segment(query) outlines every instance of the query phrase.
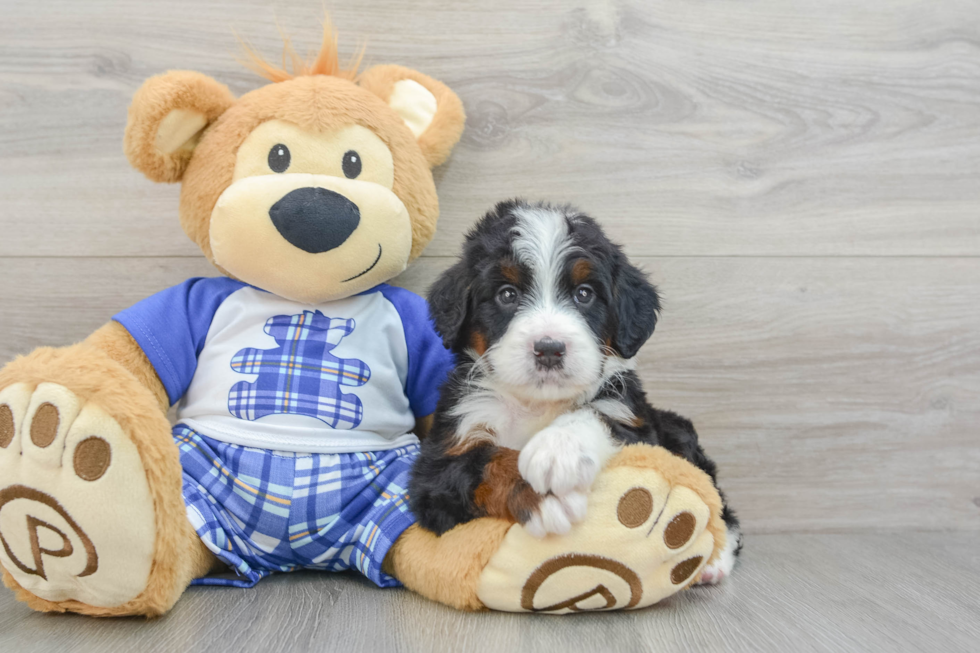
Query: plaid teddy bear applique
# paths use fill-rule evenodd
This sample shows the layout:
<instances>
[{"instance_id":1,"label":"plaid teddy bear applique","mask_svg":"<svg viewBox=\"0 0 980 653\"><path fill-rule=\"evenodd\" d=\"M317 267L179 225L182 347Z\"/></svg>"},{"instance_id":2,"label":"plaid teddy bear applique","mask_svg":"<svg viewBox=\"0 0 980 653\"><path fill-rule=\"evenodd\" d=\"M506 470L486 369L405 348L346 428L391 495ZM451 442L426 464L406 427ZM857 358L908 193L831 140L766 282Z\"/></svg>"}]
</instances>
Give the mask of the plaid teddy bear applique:
<instances>
[{"instance_id":1,"label":"plaid teddy bear applique","mask_svg":"<svg viewBox=\"0 0 980 653\"><path fill-rule=\"evenodd\" d=\"M298 414L316 418L333 428L347 429L356 428L363 419L363 405L356 395L342 393L342 386L356 387L364 385L370 378L370 368L362 360L338 358L330 353L356 327L353 319L330 318L317 311L305 311L300 315L276 315L266 322L264 330L281 345L275 349L246 348L237 352L231 362L232 369L243 374L259 374L255 382L241 382L234 385L229 393L228 406L230 413L238 418L253 421L272 414Z\"/></svg>"}]
</instances>

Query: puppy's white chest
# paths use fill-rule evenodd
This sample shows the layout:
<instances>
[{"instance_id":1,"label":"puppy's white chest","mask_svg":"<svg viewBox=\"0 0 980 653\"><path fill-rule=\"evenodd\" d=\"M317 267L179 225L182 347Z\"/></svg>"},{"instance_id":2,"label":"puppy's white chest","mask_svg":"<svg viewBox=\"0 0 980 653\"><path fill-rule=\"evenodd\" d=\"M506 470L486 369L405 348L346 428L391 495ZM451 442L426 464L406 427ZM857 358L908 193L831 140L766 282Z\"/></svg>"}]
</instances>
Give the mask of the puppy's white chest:
<instances>
[{"instance_id":1,"label":"puppy's white chest","mask_svg":"<svg viewBox=\"0 0 980 653\"><path fill-rule=\"evenodd\" d=\"M500 446L517 450L522 449L533 436L543 429L550 425L561 411L557 409L545 408L530 409L519 404L503 401L498 401L499 413L498 422L493 429L497 436L497 441Z\"/></svg>"},{"instance_id":2,"label":"puppy's white chest","mask_svg":"<svg viewBox=\"0 0 980 653\"><path fill-rule=\"evenodd\" d=\"M479 437L489 431L499 446L519 450L523 448L532 437L552 423L558 416L567 411L567 404L561 403L529 405L501 395L491 390L484 390L469 394L453 409L453 414L461 420L457 426L460 437Z\"/></svg>"}]
</instances>

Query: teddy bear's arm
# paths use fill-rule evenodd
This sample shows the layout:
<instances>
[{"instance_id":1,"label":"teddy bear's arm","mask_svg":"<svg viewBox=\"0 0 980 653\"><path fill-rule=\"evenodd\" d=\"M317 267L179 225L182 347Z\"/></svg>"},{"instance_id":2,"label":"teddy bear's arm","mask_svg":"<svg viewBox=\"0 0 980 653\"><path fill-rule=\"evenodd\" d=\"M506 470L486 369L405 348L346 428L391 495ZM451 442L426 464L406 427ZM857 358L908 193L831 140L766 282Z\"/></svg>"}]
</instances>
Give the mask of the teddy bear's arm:
<instances>
[{"instance_id":1,"label":"teddy bear's arm","mask_svg":"<svg viewBox=\"0 0 980 653\"><path fill-rule=\"evenodd\" d=\"M99 350L133 375L141 385L150 391L165 413L168 409L170 403L164 386L144 351L126 329L119 322L111 321L90 335L83 343Z\"/></svg>"},{"instance_id":2,"label":"teddy bear's arm","mask_svg":"<svg viewBox=\"0 0 980 653\"><path fill-rule=\"evenodd\" d=\"M433 421L433 414L431 414L423 417L417 418L415 425L414 433L420 440L424 440L428 435L432 427Z\"/></svg>"}]
</instances>

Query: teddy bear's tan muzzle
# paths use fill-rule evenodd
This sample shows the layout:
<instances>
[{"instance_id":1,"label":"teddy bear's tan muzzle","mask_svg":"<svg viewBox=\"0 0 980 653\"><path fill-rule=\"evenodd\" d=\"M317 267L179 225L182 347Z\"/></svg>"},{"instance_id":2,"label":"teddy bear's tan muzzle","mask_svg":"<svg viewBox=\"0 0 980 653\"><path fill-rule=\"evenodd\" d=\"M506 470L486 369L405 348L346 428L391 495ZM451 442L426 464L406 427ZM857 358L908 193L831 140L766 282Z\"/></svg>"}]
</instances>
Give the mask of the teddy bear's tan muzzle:
<instances>
[{"instance_id":1,"label":"teddy bear's tan muzzle","mask_svg":"<svg viewBox=\"0 0 980 653\"><path fill-rule=\"evenodd\" d=\"M219 198L212 212L210 238L214 260L222 268L240 280L288 299L313 304L353 295L394 277L407 267L412 242L411 221L405 206L392 191L377 183L338 178L334 176L299 173L246 177L231 184Z\"/></svg>"}]
</instances>

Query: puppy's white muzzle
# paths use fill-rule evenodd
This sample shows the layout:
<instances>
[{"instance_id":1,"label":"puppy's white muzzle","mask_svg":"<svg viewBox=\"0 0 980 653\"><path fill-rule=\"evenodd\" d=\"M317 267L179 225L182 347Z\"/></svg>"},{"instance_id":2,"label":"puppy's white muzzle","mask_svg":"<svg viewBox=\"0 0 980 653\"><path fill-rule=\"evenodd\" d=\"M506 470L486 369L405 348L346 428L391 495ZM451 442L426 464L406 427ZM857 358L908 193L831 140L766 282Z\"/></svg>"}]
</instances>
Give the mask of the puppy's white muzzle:
<instances>
[{"instance_id":1,"label":"puppy's white muzzle","mask_svg":"<svg viewBox=\"0 0 980 653\"><path fill-rule=\"evenodd\" d=\"M506 334L488 352L494 375L503 384L530 398L541 400L570 399L598 381L601 371L602 353L594 335L575 308L537 308L533 306L519 311L512 320Z\"/></svg>"}]
</instances>

